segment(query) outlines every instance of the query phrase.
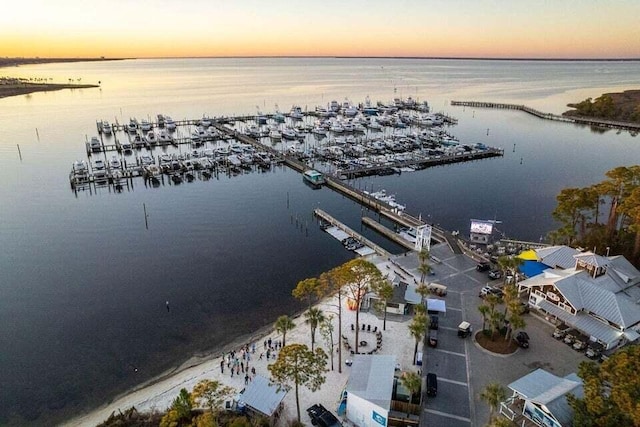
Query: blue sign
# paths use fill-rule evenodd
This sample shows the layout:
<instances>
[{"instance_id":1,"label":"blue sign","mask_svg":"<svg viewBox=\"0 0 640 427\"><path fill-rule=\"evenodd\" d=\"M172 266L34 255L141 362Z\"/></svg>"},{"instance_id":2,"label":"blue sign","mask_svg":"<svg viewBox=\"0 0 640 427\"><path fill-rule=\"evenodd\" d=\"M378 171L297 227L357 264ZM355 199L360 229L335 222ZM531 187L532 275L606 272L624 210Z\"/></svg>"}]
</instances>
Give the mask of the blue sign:
<instances>
[{"instance_id":1,"label":"blue sign","mask_svg":"<svg viewBox=\"0 0 640 427\"><path fill-rule=\"evenodd\" d=\"M372 419L378 423L383 426L386 426L386 418L374 411L372 411Z\"/></svg>"}]
</instances>

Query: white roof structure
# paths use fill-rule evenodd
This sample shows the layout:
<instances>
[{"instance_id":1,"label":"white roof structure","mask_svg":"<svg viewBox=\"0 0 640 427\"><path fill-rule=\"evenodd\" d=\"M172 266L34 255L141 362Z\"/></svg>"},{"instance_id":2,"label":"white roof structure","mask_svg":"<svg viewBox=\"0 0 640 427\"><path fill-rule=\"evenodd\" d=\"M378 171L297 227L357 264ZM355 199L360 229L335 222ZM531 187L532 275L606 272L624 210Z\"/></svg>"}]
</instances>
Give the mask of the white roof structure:
<instances>
[{"instance_id":1,"label":"white roof structure","mask_svg":"<svg viewBox=\"0 0 640 427\"><path fill-rule=\"evenodd\" d=\"M563 378L554 375L542 369L538 369L508 385L508 387L524 399L536 404L543 408L564 426L570 426L573 416L573 412L567 401L566 397L569 392L581 398L583 395L583 389L582 380L574 373L570 374Z\"/></svg>"},{"instance_id":2,"label":"white roof structure","mask_svg":"<svg viewBox=\"0 0 640 427\"><path fill-rule=\"evenodd\" d=\"M268 379L260 375L256 375L240 396L239 400L246 405L263 414L269 418L276 410L288 392L282 390L278 391L277 386L269 383Z\"/></svg>"},{"instance_id":3,"label":"white roof structure","mask_svg":"<svg viewBox=\"0 0 640 427\"><path fill-rule=\"evenodd\" d=\"M346 389L348 393L356 395L384 409L389 410L390 406L393 389L393 382L396 363L396 358L392 355L355 355Z\"/></svg>"},{"instance_id":4,"label":"white roof structure","mask_svg":"<svg viewBox=\"0 0 640 427\"><path fill-rule=\"evenodd\" d=\"M446 303L444 300L436 299L429 298L428 300L427 298L427 310L430 311L436 311L444 313L446 313Z\"/></svg>"}]
</instances>

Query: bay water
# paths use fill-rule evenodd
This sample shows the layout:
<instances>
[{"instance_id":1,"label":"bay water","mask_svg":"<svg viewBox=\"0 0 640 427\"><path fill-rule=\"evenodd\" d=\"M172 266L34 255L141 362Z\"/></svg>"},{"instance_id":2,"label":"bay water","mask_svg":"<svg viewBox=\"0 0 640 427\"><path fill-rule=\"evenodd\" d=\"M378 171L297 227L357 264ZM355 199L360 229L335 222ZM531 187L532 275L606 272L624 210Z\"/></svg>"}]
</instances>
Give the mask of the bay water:
<instances>
[{"instance_id":1,"label":"bay water","mask_svg":"<svg viewBox=\"0 0 640 427\"><path fill-rule=\"evenodd\" d=\"M229 58L221 59L158 59L37 65L0 69L0 76L50 78L58 82L102 83L100 88L57 91L0 99L0 400L0 424L50 424L100 404L134 386L182 364L193 355L208 355L302 307L290 294L296 283L347 261L353 255L314 224L311 211L318 206L358 231L363 210L358 204L328 189L314 190L303 184L300 174L283 167L173 186L147 187L140 178L121 194L103 189L73 193L67 177L73 160L86 158L84 139L96 134L96 120L126 123L132 117L153 119L158 112L179 119L264 112L287 111L294 104L309 109L346 98L358 102L411 97L428 101L433 109L459 118L459 124L449 130L464 143L481 143L505 148L504 157L437 167L401 175L362 178L353 182L355 187L392 192L410 213L467 235L470 218L500 220L498 231L508 237L538 241L557 225L551 217L556 195L564 187L583 186L603 180L605 171L617 166L636 164L640 158L640 140L626 132L604 131L538 119L521 112L450 107L450 99L519 103L552 113L564 112L566 103L640 86L640 61L515 61L317 58ZM367 229L363 234L395 252L401 250ZM146 228L143 205L148 215Z\"/></svg>"}]
</instances>

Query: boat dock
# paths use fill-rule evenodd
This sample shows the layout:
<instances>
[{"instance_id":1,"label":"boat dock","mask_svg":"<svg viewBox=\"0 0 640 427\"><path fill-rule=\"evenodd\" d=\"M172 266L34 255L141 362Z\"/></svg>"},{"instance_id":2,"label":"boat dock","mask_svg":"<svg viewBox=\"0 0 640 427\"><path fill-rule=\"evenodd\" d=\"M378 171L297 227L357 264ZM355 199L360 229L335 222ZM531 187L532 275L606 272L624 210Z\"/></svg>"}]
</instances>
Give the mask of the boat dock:
<instances>
[{"instance_id":1,"label":"boat dock","mask_svg":"<svg viewBox=\"0 0 640 427\"><path fill-rule=\"evenodd\" d=\"M635 132L640 131L640 123L636 123L615 121L585 117L565 116L542 112L527 106L514 104L471 101L451 101L451 106L458 106L479 108L505 109L522 111L542 119L571 123L585 125L626 130Z\"/></svg>"},{"instance_id":2,"label":"boat dock","mask_svg":"<svg viewBox=\"0 0 640 427\"><path fill-rule=\"evenodd\" d=\"M321 209L317 208L314 211L314 215L319 218L337 228L341 230L349 236L357 240L363 244L367 247L371 248L374 252L383 257L388 258L392 256L392 254L384 249L353 230L330 215Z\"/></svg>"},{"instance_id":3,"label":"boat dock","mask_svg":"<svg viewBox=\"0 0 640 427\"><path fill-rule=\"evenodd\" d=\"M376 221L372 218L368 217L362 217L362 222L366 225L390 240L404 247L409 250L415 250L415 244L410 242L403 238L398 234Z\"/></svg>"}]
</instances>

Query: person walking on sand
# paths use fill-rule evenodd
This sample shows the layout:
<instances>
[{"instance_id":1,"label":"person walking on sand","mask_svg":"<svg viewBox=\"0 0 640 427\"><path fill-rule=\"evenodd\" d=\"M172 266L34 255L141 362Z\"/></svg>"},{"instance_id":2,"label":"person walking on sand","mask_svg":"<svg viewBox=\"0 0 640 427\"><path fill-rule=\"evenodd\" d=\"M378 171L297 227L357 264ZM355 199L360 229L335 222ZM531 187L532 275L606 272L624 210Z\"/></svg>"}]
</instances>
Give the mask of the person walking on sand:
<instances>
[{"instance_id":1,"label":"person walking on sand","mask_svg":"<svg viewBox=\"0 0 640 427\"><path fill-rule=\"evenodd\" d=\"M225 359L221 360L220 365L221 372L223 375L224 371L224 360Z\"/></svg>"},{"instance_id":2,"label":"person walking on sand","mask_svg":"<svg viewBox=\"0 0 640 427\"><path fill-rule=\"evenodd\" d=\"M248 374L245 374L244 381L245 379L245 385L247 385L249 380L249 378Z\"/></svg>"}]
</instances>

